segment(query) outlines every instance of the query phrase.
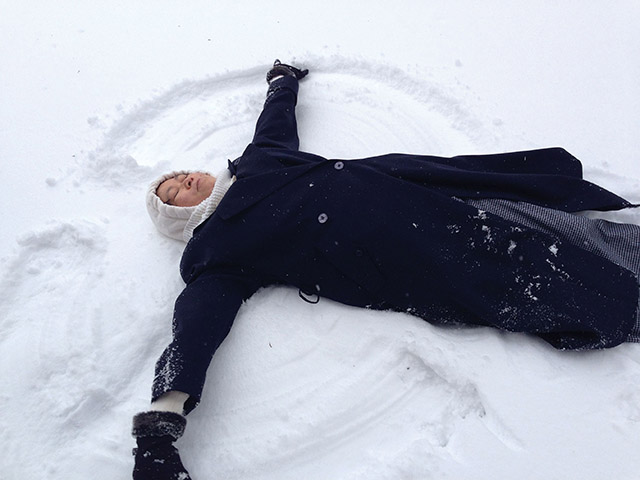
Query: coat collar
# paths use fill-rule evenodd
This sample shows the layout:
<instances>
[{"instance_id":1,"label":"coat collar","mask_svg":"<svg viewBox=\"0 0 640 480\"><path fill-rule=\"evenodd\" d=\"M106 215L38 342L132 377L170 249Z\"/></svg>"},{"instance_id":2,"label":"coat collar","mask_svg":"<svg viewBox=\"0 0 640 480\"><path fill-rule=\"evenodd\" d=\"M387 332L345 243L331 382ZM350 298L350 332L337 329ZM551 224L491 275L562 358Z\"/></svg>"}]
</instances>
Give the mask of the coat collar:
<instances>
[{"instance_id":1,"label":"coat collar","mask_svg":"<svg viewBox=\"0 0 640 480\"><path fill-rule=\"evenodd\" d=\"M292 162L273 154L268 154L256 148L250 146L241 157L229 163L229 171L236 176L236 180L217 207L216 212L222 219L228 219L242 212L283 187L319 164L319 161L310 161ZM319 157L314 158L324 160Z\"/></svg>"}]
</instances>

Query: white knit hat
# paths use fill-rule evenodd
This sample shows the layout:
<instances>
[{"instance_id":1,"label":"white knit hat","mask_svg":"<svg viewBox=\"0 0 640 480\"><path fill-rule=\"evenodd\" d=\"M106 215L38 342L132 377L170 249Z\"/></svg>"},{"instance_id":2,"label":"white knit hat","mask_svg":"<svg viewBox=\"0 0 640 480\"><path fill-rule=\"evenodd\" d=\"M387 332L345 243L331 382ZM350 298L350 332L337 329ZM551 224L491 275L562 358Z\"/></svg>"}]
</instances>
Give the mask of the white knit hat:
<instances>
[{"instance_id":1,"label":"white knit hat","mask_svg":"<svg viewBox=\"0 0 640 480\"><path fill-rule=\"evenodd\" d=\"M215 210L225 194L235 180L228 168L224 168L213 177L216 179L214 187L210 195L198 205L187 207L174 206L164 203L157 195L156 190L162 182L182 174L188 174L193 172L184 170L171 172L160 177L150 184L146 196L146 203L148 212L156 228L163 234L174 239L187 242L192 238L194 229L208 218Z\"/></svg>"},{"instance_id":2,"label":"white knit hat","mask_svg":"<svg viewBox=\"0 0 640 480\"><path fill-rule=\"evenodd\" d=\"M170 205L165 203L157 196L156 191L160 184L167 180L182 174L188 174L192 172L182 170L180 171L174 171L161 176L149 185L146 196L146 204L148 213L157 229L163 234L171 238L178 240L183 241L183 231L189 219L198 206L183 207Z\"/></svg>"}]
</instances>

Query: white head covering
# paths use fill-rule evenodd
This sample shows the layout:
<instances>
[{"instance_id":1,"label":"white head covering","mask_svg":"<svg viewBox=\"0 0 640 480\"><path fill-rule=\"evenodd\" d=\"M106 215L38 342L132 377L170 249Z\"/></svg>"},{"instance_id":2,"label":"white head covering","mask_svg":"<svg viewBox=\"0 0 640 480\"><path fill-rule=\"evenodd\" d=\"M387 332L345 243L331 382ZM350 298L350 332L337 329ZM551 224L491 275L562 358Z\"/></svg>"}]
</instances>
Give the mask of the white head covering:
<instances>
[{"instance_id":1,"label":"white head covering","mask_svg":"<svg viewBox=\"0 0 640 480\"><path fill-rule=\"evenodd\" d=\"M188 242L192 236L194 229L214 212L218 204L235 179L231 177L231 172L226 168L215 176L216 182L211 195L197 206L183 207L170 205L163 202L157 195L156 191L160 184L169 179L182 174L188 174L192 171L175 171L161 176L149 185L146 196L146 204L148 213L157 229L164 235L177 240Z\"/></svg>"},{"instance_id":2,"label":"white head covering","mask_svg":"<svg viewBox=\"0 0 640 480\"><path fill-rule=\"evenodd\" d=\"M182 174L187 174L191 172L183 170L180 171L174 171L163 175L150 184L147 191L146 200L147 210L156 228L163 234L171 238L178 240L183 240L183 233L184 227L193 212L197 206L187 207L182 207L170 205L165 203L157 196L156 191L160 184L167 180Z\"/></svg>"}]
</instances>

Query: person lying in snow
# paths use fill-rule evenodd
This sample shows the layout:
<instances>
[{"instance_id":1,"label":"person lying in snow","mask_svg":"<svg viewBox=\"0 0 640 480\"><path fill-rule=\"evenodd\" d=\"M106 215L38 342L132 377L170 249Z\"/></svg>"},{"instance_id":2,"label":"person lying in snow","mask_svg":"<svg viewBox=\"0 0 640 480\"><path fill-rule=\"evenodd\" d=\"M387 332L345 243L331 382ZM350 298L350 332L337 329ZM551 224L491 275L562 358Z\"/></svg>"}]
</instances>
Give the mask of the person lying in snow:
<instances>
[{"instance_id":1,"label":"person lying in snow","mask_svg":"<svg viewBox=\"0 0 640 480\"><path fill-rule=\"evenodd\" d=\"M150 410L134 416L133 433L137 440L134 479L189 479L173 443L183 434L187 415L199 402L210 360L230 330L241 304L260 288L271 285L292 285L304 300L315 303L323 297L352 306L406 312L438 324L474 324L537 335L559 349L601 349L640 339L639 308L640 226L589 219L585 210L617 210L635 206L613 193L582 179L582 164L564 149L556 148L488 155L442 157L398 154L351 160L330 160L299 150L295 111L299 81L309 72L276 61L267 75L268 93L251 142L242 155L216 175L183 171L166 174L149 186L147 208L157 228L167 236L188 242L179 267L186 286L174 305L173 339L157 362Z\"/></svg>"}]
</instances>

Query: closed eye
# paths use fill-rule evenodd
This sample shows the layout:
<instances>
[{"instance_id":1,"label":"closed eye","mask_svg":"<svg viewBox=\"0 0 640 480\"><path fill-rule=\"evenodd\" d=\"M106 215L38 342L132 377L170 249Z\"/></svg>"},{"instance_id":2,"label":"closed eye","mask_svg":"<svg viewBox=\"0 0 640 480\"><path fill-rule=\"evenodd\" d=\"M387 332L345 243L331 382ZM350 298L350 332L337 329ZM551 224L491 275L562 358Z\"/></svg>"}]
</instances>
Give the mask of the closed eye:
<instances>
[{"instance_id":1,"label":"closed eye","mask_svg":"<svg viewBox=\"0 0 640 480\"><path fill-rule=\"evenodd\" d=\"M166 196L167 200L164 203L171 205L175 205L175 201L179 192L180 188L179 188L188 175L184 174L180 174L173 178L178 185L179 186L169 186L166 191Z\"/></svg>"},{"instance_id":2,"label":"closed eye","mask_svg":"<svg viewBox=\"0 0 640 480\"><path fill-rule=\"evenodd\" d=\"M164 202L170 205L172 204L174 199L175 199L175 195L172 196L172 192L174 189L174 187L169 187L166 192L166 196L167 200Z\"/></svg>"}]
</instances>

